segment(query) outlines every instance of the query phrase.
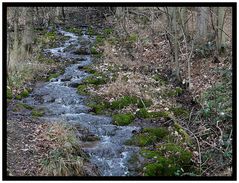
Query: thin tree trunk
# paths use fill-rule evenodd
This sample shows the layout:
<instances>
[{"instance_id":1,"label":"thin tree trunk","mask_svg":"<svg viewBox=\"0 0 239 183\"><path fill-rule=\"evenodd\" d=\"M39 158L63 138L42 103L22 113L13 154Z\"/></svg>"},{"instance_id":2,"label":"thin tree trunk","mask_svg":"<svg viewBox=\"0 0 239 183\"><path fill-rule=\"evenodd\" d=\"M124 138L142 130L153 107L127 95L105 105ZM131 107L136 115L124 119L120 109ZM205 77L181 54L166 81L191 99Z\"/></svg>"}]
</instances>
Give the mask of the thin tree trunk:
<instances>
[{"instance_id":1,"label":"thin tree trunk","mask_svg":"<svg viewBox=\"0 0 239 183\"><path fill-rule=\"evenodd\" d=\"M225 9L225 7L218 7L217 10L218 19L217 20L217 42L216 40L217 46L217 50L219 54L223 52L224 52L225 44L226 39L225 41L224 25Z\"/></svg>"}]
</instances>

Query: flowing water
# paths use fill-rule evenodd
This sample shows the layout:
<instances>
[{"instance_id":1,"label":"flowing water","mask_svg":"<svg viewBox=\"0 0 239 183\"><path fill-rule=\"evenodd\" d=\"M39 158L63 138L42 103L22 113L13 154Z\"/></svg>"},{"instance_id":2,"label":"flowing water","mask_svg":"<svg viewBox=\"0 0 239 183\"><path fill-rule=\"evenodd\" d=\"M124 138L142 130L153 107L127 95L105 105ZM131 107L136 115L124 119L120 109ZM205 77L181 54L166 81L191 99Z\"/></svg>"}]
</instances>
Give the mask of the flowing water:
<instances>
[{"instance_id":1,"label":"flowing water","mask_svg":"<svg viewBox=\"0 0 239 183\"><path fill-rule=\"evenodd\" d=\"M25 103L35 106L37 108L43 108L46 114L42 117L49 121L66 121L74 125L80 125L81 127L86 129L91 133L98 136L100 140L96 142L90 142L82 148L90 155L91 162L97 165L102 176L125 176L132 175L129 169L129 165L128 161L132 155L138 152L138 148L124 145L124 142L132 136L132 131L137 129L139 127L129 126L117 126L112 124L112 120L110 117L99 115L93 115L89 113L89 108L84 103L86 96L82 96L77 93L76 86L81 83L84 78L90 75L90 74L80 69L83 66L88 65L92 63L92 58L90 54L84 55L75 54L74 51L81 48L89 49L96 37L86 35L87 27L82 27L85 33L81 36L77 36L72 33L64 31L60 28L57 32L70 38L59 47L51 49L46 49L45 52L59 58L59 60L65 60L69 59L74 61L74 63L66 67L64 74L36 87L28 98L24 99Z\"/></svg>"}]
</instances>

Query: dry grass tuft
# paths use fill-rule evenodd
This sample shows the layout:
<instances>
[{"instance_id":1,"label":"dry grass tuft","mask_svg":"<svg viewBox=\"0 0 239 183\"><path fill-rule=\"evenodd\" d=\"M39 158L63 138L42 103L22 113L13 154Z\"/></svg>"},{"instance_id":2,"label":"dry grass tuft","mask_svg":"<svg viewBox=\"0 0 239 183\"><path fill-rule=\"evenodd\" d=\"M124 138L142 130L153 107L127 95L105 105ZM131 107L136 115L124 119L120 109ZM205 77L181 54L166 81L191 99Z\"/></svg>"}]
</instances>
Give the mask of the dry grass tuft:
<instances>
[{"instance_id":1,"label":"dry grass tuft","mask_svg":"<svg viewBox=\"0 0 239 183\"><path fill-rule=\"evenodd\" d=\"M45 176L82 176L86 175L86 169L85 167L87 163L87 157L78 144L78 140L75 133L76 129L68 124L61 122L53 122L55 123L48 124L43 132L40 137L40 142L45 143L40 145L45 148L47 152L41 162L41 174Z\"/></svg>"}]
</instances>

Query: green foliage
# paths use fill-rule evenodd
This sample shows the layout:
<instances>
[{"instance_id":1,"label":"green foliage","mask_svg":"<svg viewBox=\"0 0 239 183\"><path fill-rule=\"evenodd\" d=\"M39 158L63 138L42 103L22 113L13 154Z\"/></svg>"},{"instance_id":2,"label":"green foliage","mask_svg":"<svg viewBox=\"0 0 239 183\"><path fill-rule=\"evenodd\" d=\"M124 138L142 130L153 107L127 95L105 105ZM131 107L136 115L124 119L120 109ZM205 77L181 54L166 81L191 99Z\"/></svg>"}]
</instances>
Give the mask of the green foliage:
<instances>
[{"instance_id":1,"label":"green foliage","mask_svg":"<svg viewBox=\"0 0 239 183\"><path fill-rule=\"evenodd\" d=\"M36 58L37 60L37 61L48 64L52 64L55 63L55 60L51 59L52 58L47 57L41 53L39 53Z\"/></svg>"},{"instance_id":2,"label":"green foliage","mask_svg":"<svg viewBox=\"0 0 239 183\"><path fill-rule=\"evenodd\" d=\"M160 85L164 85L168 83L163 77L162 79L162 76L158 74L157 74L153 76L153 79L159 83Z\"/></svg>"},{"instance_id":3,"label":"green foliage","mask_svg":"<svg viewBox=\"0 0 239 183\"><path fill-rule=\"evenodd\" d=\"M138 99L137 107L138 106L140 108L148 107L152 105L153 104L152 100L148 99Z\"/></svg>"},{"instance_id":4,"label":"green foliage","mask_svg":"<svg viewBox=\"0 0 239 183\"><path fill-rule=\"evenodd\" d=\"M92 69L92 67L88 66L84 66L82 69L89 73L94 74L98 73L95 71L97 70Z\"/></svg>"},{"instance_id":5,"label":"green foliage","mask_svg":"<svg viewBox=\"0 0 239 183\"><path fill-rule=\"evenodd\" d=\"M25 98L29 96L29 91L26 89L24 89L20 94L16 96L17 101L18 100L22 100L20 99Z\"/></svg>"},{"instance_id":6,"label":"green foliage","mask_svg":"<svg viewBox=\"0 0 239 183\"><path fill-rule=\"evenodd\" d=\"M78 93L82 95L87 95L88 93L87 89L87 85L85 84L80 84L79 86L78 84L77 91Z\"/></svg>"},{"instance_id":7,"label":"green foliage","mask_svg":"<svg viewBox=\"0 0 239 183\"><path fill-rule=\"evenodd\" d=\"M20 108L24 108L29 110L33 110L35 108L31 106L23 103L18 103L17 102L16 107L22 109Z\"/></svg>"},{"instance_id":8,"label":"green foliage","mask_svg":"<svg viewBox=\"0 0 239 183\"><path fill-rule=\"evenodd\" d=\"M173 97L181 95L183 93L183 89L179 87L175 87L177 88L170 90L165 93L165 96L168 97Z\"/></svg>"},{"instance_id":9,"label":"green foliage","mask_svg":"<svg viewBox=\"0 0 239 183\"><path fill-rule=\"evenodd\" d=\"M83 35L82 30L81 28L70 27L66 29L67 32L71 32L76 34L79 35Z\"/></svg>"},{"instance_id":10,"label":"green foliage","mask_svg":"<svg viewBox=\"0 0 239 183\"><path fill-rule=\"evenodd\" d=\"M123 96L123 97L119 99L112 102L111 105L111 109L123 109L123 108L128 106L132 104L139 106L137 107L142 107L146 106L147 107L151 105L152 103L152 101L150 100L142 99L142 100L139 98L135 96Z\"/></svg>"},{"instance_id":11,"label":"green foliage","mask_svg":"<svg viewBox=\"0 0 239 183\"><path fill-rule=\"evenodd\" d=\"M183 117L188 118L189 116L189 111L180 107L176 107L178 108L170 108L169 111L172 111L176 117L183 116Z\"/></svg>"},{"instance_id":12,"label":"green foliage","mask_svg":"<svg viewBox=\"0 0 239 183\"><path fill-rule=\"evenodd\" d=\"M215 122L221 122L230 120L231 122L232 118L232 74L230 70L224 70L224 72L221 72L222 76L222 80L223 81L219 82L202 94L200 102L203 106L201 110L201 112L202 116L211 121Z\"/></svg>"},{"instance_id":13,"label":"green foliage","mask_svg":"<svg viewBox=\"0 0 239 183\"><path fill-rule=\"evenodd\" d=\"M55 41L56 39L56 35L57 37L56 31L50 31L52 32L47 32L45 35L46 39L49 41Z\"/></svg>"},{"instance_id":14,"label":"green foliage","mask_svg":"<svg viewBox=\"0 0 239 183\"><path fill-rule=\"evenodd\" d=\"M147 164L144 169L144 172L146 176L170 176L179 175L183 172L189 170L192 164L191 161L192 154L190 151L186 150L180 146L172 143L161 144L156 150L142 150L141 153L143 156L153 161L153 163Z\"/></svg>"},{"instance_id":15,"label":"green foliage","mask_svg":"<svg viewBox=\"0 0 239 183\"><path fill-rule=\"evenodd\" d=\"M95 55L100 54L100 51L99 53L95 47L91 47L90 51L91 53L91 54Z\"/></svg>"},{"instance_id":16,"label":"green foliage","mask_svg":"<svg viewBox=\"0 0 239 183\"><path fill-rule=\"evenodd\" d=\"M185 142L191 143L191 139L187 132L183 129L181 125L176 122L175 121L174 126L175 130L182 136Z\"/></svg>"},{"instance_id":17,"label":"green foliage","mask_svg":"<svg viewBox=\"0 0 239 183\"><path fill-rule=\"evenodd\" d=\"M96 35L96 33L91 25L88 29L88 34L91 35Z\"/></svg>"},{"instance_id":18,"label":"green foliage","mask_svg":"<svg viewBox=\"0 0 239 183\"><path fill-rule=\"evenodd\" d=\"M144 169L145 169L144 175L147 176L173 176L174 174L178 169L176 165L170 160L164 157L159 157L161 158L158 158L157 162L146 165Z\"/></svg>"},{"instance_id":19,"label":"green foliage","mask_svg":"<svg viewBox=\"0 0 239 183\"><path fill-rule=\"evenodd\" d=\"M128 113L126 114L116 114L112 116L114 124L121 126L124 126L130 124L134 119L135 118L133 114Z\"/></svg>"},{"instance_id":20,"label":"green foliage","mask_svg":"<svg viewBox=\"0 0 239 183\"><path fill-rule=\"evenodd\" d=\"M95 97L97 96L93 97L92 96L89 100L91 101L86 105L92 108L92 112L94 112L96 114L103 114L109 107L109 102L106 101L99 97Z\"/></svg>"},{"instance_id":21,"label":"green foliage","mask_svg":"<svg viewBox=\"0 0 239 183\"><path fill-rule=\"evenodd\" d=\"M100 85L105 84L107 83L109 79L103 74L101 73L95 73L95 74L86 78L85 78L83 82L86 84Z\"/></svg>"},{"instance_id":22,"label":"green foliage","mask_svg":"<svg viewBox=\"0 0 239 183\"><path fill-rule=\"evenodd\" d=\"M167 129L163 128L145 128L142 133L134 135L131 139L126 142L127 145L131 145L142 146L150 145L158 141L159 140L164 138L168 133Z\"/></svg>"},{"instance_id":23,"label":"green foliage","mask_svg":"<svg viewBox=\"0 0 239 183\"><path fill-rule=\"evenodd\" d=\"M169 114L170 113L161 111L157 112L149 112L144 108L140 109L140 110L136 112L136 116L139 118L158 118L162 117L167 119L168 117L169 119Z\"/></svg>"},{"instance_id":24,"label":"green foliage","mask_svg":"<svg viewBox=\"0 0 239 183\"><path fill-rule=\"evenodd\" d=\"M127 41L131 43L135 43L138 39L138 35L135 33L133 33L130 35L129 36L127 39Z\"/></svg>"},{"instance_id":25,"label":"green foliage","mask_svg":"<svg viewBox=\"0 0 239 183\"><path fill-rule=\"evenodd\" d=\"M44 115L44 110L42 109L33 109L32 112L32 116L36 117L40 117Z\"/></svg>"},{"instance_id":26,"label":"green foliage","mask_svg":"<svg viewBox=\"0 0 239 183\"><path fill-rule=\"evenodd\" d=\"M48 76L48 81L49 81L54 78L56 78L61 74L59 73L52 73L54 74L50 74L49 78Z\"/></svg>"},{"instance_id":27,"label":"green foliage","mask_svg":"<svg viewBox=\"0 0 239 183\"><path fill-rule=\"evenodd\" d=\"M105 36L106 34L106 36L112 34L113 33L113 29L111 28L105 28L103 32Z\"/></svg>"},{"instance_id":28,"label":"green foliage","mask_svg":"<svg viewBox=\"0 0 239 183\"><path fill-rule=\"evenodd\" d=\"M7 88L7 99L12 99L13 97L12 92L10 88Z\"/></svg>"},{"instance_id":29,"label":"green foliage","mask_svg":"<svg viewBox=\"0 0 239 183\"><path fill-rule=\"evenodd\" d=\"M105 38L103 36L99 35L97 35L96 38L95 44L98 45L104 44L103 43Z\"/></svg>"},{"instance_id":30,"label":"green foliage","mask_svg":"<svg viewBox=\"0 0 239 183\"><path fill-rule=\"evenodd\" d=\"M112 102L111 105L111 109L123 109L125 107L130 105L131 104L137 104L138 102L138 98L134 96L123 96L123 97L119 99Z\"/></svg>"}]
</instances>

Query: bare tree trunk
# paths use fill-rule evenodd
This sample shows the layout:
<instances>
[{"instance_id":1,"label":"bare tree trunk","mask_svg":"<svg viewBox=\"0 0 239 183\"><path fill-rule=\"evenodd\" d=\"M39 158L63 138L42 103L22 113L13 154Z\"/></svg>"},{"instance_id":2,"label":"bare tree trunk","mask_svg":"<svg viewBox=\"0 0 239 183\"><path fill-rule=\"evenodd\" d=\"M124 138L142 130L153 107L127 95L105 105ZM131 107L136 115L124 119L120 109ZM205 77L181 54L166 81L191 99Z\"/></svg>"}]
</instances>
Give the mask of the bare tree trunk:
<instances>
[{"instance_id":1,"label":"bare tree trunk","mask_svg":"<svg viewBox=\"0 0 239 183\"><path fill-rule=\"evenodd\" d=\"M217 17L218 15L217 24L217 38L216 40L217 50L219 54L224 52L225 44L225 40L226 42L225 38L224 25L225 11L225 7L218 7L217 10Z\"/></svg>"},{"instance_id":2,"label":"bare tree trunk","mask_svg":"<svg viewBox=\"0 0 239 183\"><path fill-rule=\"evenodd\" d=\"M30 53L31 55L32 50L33 38L33 13L31 7L26 7L25 10L25 18L26 16L25 23L25 28L23 38L23 51L22 56L24 57L28 57Z\"/></svg>"},{"instance_id":3,"label":"bare tree trunk","mask_svg":"<svg viewBox=\"0 0 239 183\"><path fill-rule=\"evenodd\" d=\"M181 81L180 73L180 69L178 57L178 38L177 23L177 15L176 17L177 12L177 8L175 7L174 6L173 13L173 18L172 23L173 23L172 27L173 25L174 39L174 58L176 69L176 77L178 81Z\"/></svg>"},{"instance_id":4,"label":"bare tree trunk","mask_svg":"<svg viewBox=\"0 0 239 183\"><path fill-rule=\"evenodd\" d=\"M197 42L202 43L200 42L205 42L207 38L207 34L208 32L207 27L209 13L208 15L209 10L208 7L198 7L197 20L197 31L198 29L197 36Z\"/></svg>"}]
</instances>

